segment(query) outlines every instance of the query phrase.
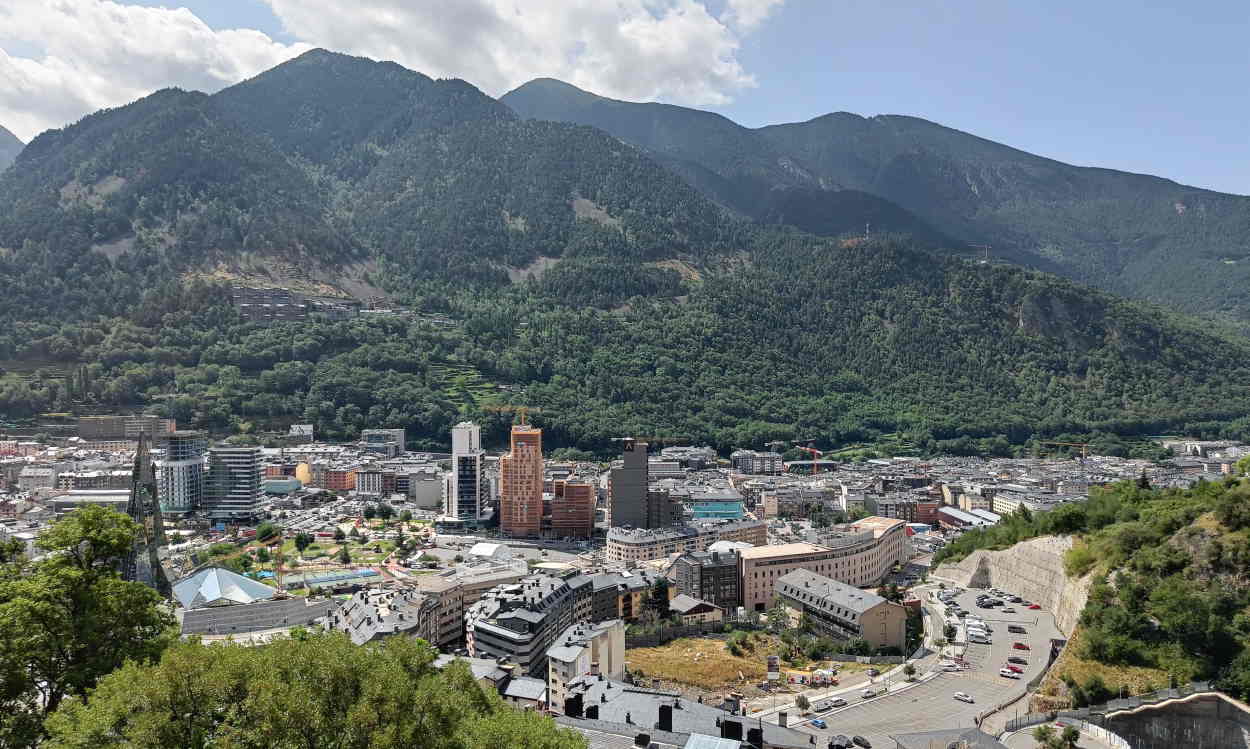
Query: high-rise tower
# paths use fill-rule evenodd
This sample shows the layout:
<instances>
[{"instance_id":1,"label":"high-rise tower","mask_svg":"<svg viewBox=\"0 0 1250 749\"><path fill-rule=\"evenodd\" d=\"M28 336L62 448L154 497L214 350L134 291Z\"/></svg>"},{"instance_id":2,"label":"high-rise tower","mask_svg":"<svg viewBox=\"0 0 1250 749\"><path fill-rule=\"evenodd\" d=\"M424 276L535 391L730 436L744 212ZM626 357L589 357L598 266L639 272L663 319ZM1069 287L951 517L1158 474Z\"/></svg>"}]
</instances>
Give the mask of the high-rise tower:
<instances>
[{"instance_id":1,"label":"high-rise tower","mask_svg":"<svg viewBox=\"0 0 1250 749\"><path fill-rule=\"evenodd\" d=\"M444 505L445 515L472 523L481 516L485 504L489 499L489 485L484 474L485 454L480 445L480 426L471 422L461 422L452 429L452 469L445 486Z\"/></svg>"},{"instance_id":2,"label":"high-rise tower","mask_svg":"<svg viewBox=\"0 0 1250 749\"><path fill-rule=\"evenodd\" d=\"M158 480L158 494L161 512L171 515L186 514L201 507L205 485L205 453L207 442L204 433L195 431L176 431L159 435L157 441L164 450L164 457L159 463Z\"/></svg>"},{"instance_id":3,"label":"high-rise tower","mask_svg":"<svg viewBox=\"0 0 1250 749\"><path fill-rule=\"evenodd\" d=\"M541 430L526 424L512 426L511 437L511 452L500 459L500 527L503 534L517 537L538 537L541 533L543 506L543 461L541 439Z\"/></svg>"},{"instance_id":4,"label":"high-rise tower","mask_svg":"<svg viewBox=\"0 0 1250 749\"><path fill-rule=\"evenodd\" d=\"M630 526L636 528L648 528L647 496L649 480L648 444L630 439L625 441L622 466L611 470L609 474L608 495L609 526L614 527Z\"/></svg>"},{"instance_id":5,"label":"high-rise tower","mask_svg":"<svg viewBox=\"0 0 1250 749\"><path fill-rule=\"evenodd\" d=\"M261 487L262 465L262 449L258 447L221 447L209 448L209 470L203 510L213 521L232 521L251 520L258 514L263 498Z\"/></svg>"}]
</instances>

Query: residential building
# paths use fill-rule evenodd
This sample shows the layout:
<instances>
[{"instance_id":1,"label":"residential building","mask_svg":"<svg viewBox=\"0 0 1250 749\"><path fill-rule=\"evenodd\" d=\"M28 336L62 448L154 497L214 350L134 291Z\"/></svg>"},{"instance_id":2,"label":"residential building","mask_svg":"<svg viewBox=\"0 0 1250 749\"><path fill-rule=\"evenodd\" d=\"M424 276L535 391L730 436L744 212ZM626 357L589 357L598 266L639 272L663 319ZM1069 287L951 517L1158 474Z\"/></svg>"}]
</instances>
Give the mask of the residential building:
<instances>
[{"instance_id":1,"label":"residential building","mask_svg":"<svg viewBox=\"0 0 1250 749\"><path fill-rule=\"evenodd\" d=\"M503 659L518 665L521 674L544 679L547 674L546 652L560 634L574 623L574 591L564 579L540 575L523 578L518 583L496 587L465 611L466 645L470 656Z\"/></svg>"},{"instance_id":2,"label":"residential building","mask_svg":"<svg viewBox=\"0 0 1250 749\"><path fill-rule=\"evenodd\" d=\"M313 465L313 483L318 484L329 491L344 492L356 490L357 466L323 466ZM322 469L320 475L316 475L318 467Z\"/></svg>"},{"instance_id":3,"label":"residential building","mask_svg":"<svg viewBox=\"0 0 1250 749\"><path fill-rule=\"evenodd\" d=\"M910 558L905 521L871 516L853 524L850 532L821 537L822 544L794 543L739 550L740 581L744 605L748 610L763 611L772 603L776 581L792 571L801 569L820 574L853 586L866 586L878 584L895 565Z\"/></svg>"},{"instance_id":4,"label":"residential building","mask_svg":"<svg viewBox=\"0 0 1250 749\"><path fill-rule=\"evenodd\" d=\"M459 646L465 639L465 610L472 606L488 591L500 585L516 583L529 573L523 562L516 566L504 564L464 565L432 575L419 576L416 581L418 590L435 600L438 606L436 631L431 642L443 650Z\"/></svg>"},{"instance_id":5,"label":"residential building","mask_svg":"<svg viewBox=\"0 0 1250 749\"><path fill-rule=\"evenodd\" d=\"M697 599L687 595L682 594L674 597L669 601L669 608L671 612L679 616L683 624L687 625L706 624L718 624L724 620L724 609L709 602Z\"/></svg>"},{"instance_id":6,"label":"residential building","mask_svg":"<svg viewBox=\"0 0 1250 749\"><path fill-rule=\"evenodd\" d=\"M263 499L261 484L262 475L263 451L261 447L240 447L221 446L208 449L208 474L202 510L213 521L234 521L254 519L259 512Z\"/></svg>"},{"instance_id":7,"label":"residential building","mask_svg":"<svg viewBox=\"0 0 1250 749\"><path fill-rule=\"evenodd\" d=\"M627 564L665 558L671 555L706 550L710 544L720 540L745 542L754 545L767 544L767 523L759 520L745 519L737 521L708 521L659 529L642 529L612 528L608 531L605 552L607 561Z\"/></svg>"},{"instance_id":8,"label":"residential building","mask_svg":"<svg viewBox=\"0 0 1250 749\"><path fill-rule=\"evenodd\" d=\"M904 606L890 602L878 595L803 569L798 569L784 575L776 583L776 598L790 612L792 624L797 625L801 619L806 621L820 634L843 640L863 638L875 649L895 647L901 653L906 647L906 610Z\"/></svg>"},{"instance_id":9,"label":"residential building","mask_svg":"<svg viewBox=\"0 0 1250 749\"><path fill-rule=\"evenodd\" d=\"M395 457L406 450L406 431L400 427L399 429L367 429L361 431L361 448L366 451L379 453L388 458Z\"/></svg>"},{"instance_id":10,"label":"residential building","mask_svg":"<svg viewBox=\"0 0 1250 749\"><path fill-rule=\"evenodd\" d=\"M646 493L645 499L646 515L645 525L638 527L654 529L664 528L681 523L685 517L685 509L679 497L674 497L669 491L661 489L649 489Z\"/></svg>"},{"instance_id":11,"label":"residential building","mask_svg":"<svg viewBox=\"0 0 1250 749\"><path fill-rule=\"evenodd\" d=\"M358 495L369 497L380 497L388 494L384 488L384 473L378 466L365 466L356 470L356 483L355 490Z\"/></svg>"},{"instance_id":12,"label":"residential building","mask_svg":"<svg viewBox=\"0 0 1250 749\"><path fill-rule=\"evenodd\" d=\"M485 475L485 452L480 445L480 426L471 422L461 422L452 428L452 446L451 471L445 483L444 502L444 515L470 522L475 521L481 517L486 504L491 499L489 485Z\"/></svg>"},{"instance_id":13,"label":"residential building","mask_svg":"<svg viewBox=\"0 0 1250 749\"><path fill-rule=\"evenodd\" d=\"M588 483L559 480L552 483L554 491L548 504L550 511L543 520L549 523L549 533L543 534L556 538L589 538L593 536L596 498L595 487Z\"/></svg>"},{"instance_id":14,"label":"residential building","mask_svg":"<svg viewBox=\"0 0 1250 749\"><path fill-rule=\"evenodd\" d=\"M547 651L548 668L547 687L548 698L553 710L561 710L568 695L567 684L576 678L587 675L602 676L619 681L625 675L625 623L618 618L595 623L583 622L572 625L561 634Z\"/></svg>"},{"instance_id":15,"label":"residential building","mask_svg":"<svg viewBox=\"0 0 1250 749\"><path fill-rule=\"evenodd\" d=\"M354 644L359 645L396 635L417 637L436 645L438 634L438 603L436 599L411 589L389 590L366 589L354 594L331 611L325 621L325 629L344 632L350 636Z\"/></svg>"},{"instance_id":16,"label":"residential building","mask_svg":"<svg viewBox=\"0 0 1250 749\"><path fill-rule=\"evenodd\" d=\"M625 441L622 465L610 469L608 483L608 509L609 527L649 528L658 526L649 524L648 518L647 501L649 478L648 443L629 439Z\"/></svg>"},{"instance_id":17,"label":"residential building","mask_svg":"<svg viewBox=\"0 0 1250 749\"><path fill-rule=\"evenodd\" d=\"M158 497L162 513L173 515L185 514L198 509L203 501L206 481L205 464L205 454L207 447L207 437L202 431L184 431L165 432L157 437L157 444L165 451L162 459L156 462L158 470Z\"/></svg>"},{"instance_id":18,"label":"residential building","mask_svg":"<svg viewBox=\"0 0 1250 749\"><path fill-rule=\"evenodd\" d=\"M741 605L740 582L738 566L738 556L736 552L703 551L683 554L676 559L670 569L669 574L677 591L692 598L707 601L731 612Z\"/></svg>"},{"instance_id":19,"label":"residential building","mask_svg":"<svg viewBox=\"0 0 1250 749\"><path fill-rule=\"evenodd\" d=\"M511 452L500 459L500 529L507 536L540 538L542 527L543 499L543 464L541 430L528 425L513 425L511 432Z\"/></svg>"},{"instance_id":20,"label":"residential building","mask_svg":"<svg viewBox=\"0 0 1250 749\"><path fill-rule=\"evenodd\" d=\"M122 489L129 488L132 477L132 472L127 470L96 470L92 471L78 471L57 473L56 484L58 489L70 490L99 489Z\"/></svg>"},{"instance_id":21,"label":"residential building","mask_svg":"<svg viewBox=\"0 0 1250 749\"><path fill-rule=\"evenodd\" d=\"M784 464L781 455L775 452L763 452L751 450L736 450L731 454L730 461L735 470L745 474L754 475L780 475L784 470Z\"/></svg>"},{"instance_id":22,"label":"residential building","mask_svg":"<svg viewBox=\"0 0 1250 749\"><path fill-rule=\"evenodd\" d=\"M58 473L55 468L47 466L31 466L23 467L18 474L18 486L21 491L30 492L41 490L49 490L56 487Z\"/></svg>"},{"instance_id":23,"label":"residential building","mask_svg":"<svg viewBox=\"0 0 1250 749\"><path fill-rule=\"evenodd\" d=\"M78 418L78 436L85 440L137 440L140 435L154 437L164 433L173 432L176 428L176 421L149 415L136 415L134 416L88 416Z\"/></svg>"}]
</instances>

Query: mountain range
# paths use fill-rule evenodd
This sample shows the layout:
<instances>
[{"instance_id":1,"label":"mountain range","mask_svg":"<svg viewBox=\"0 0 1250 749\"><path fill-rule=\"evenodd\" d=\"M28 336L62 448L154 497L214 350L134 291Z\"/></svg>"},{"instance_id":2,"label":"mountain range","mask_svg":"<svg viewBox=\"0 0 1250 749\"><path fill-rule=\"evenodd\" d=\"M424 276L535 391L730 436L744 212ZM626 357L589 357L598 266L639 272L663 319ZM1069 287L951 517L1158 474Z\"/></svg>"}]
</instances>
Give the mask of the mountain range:
<instances>
[{"instance_id":1,"label":"mountain range","mask_svg":"<svg viewBox=\"0 0 1250 749\"><path fill-rule=\"evenodd\" d=\"M722 204L756 219L782 221L819 234L862 232L866 221L928 237L924 225L945 236L947 248L976 255L987 245L992 256L1053 272L1118 293L1165 304L1198 315L1243 322L1250 318L1250 298L1243 292L1250 279L1250 199L1183 185L1158 177L1064 164L914 117L888 115L867 118L839 111L804 122L749 129L713 113L664 104L624 102L601 97L556 80L538 78L506 94L501 99L522 116L594 126L642 148ZM848 202L859 204L874 198L885 205L861 206L858 225L828 220Z\"/></svg>"},{"instance_id":2,"label":"mountain range","mask_svg":"<svg viewBox=\"0 0 1250 749\"><path fill-rule=\"evenodd\" d=\"M919 165L914 147L889 160L894 177L856 182L813 176L856 171L805 126L761 151L760 135L710 114L672 108L692 123L645 143L596 126L531 117L515 91L500 103L461 80L436 80L396 65L315 50L213 95L169 89L35 137L0 178L0 358L78 368L73 378L0 376L0 411L15 415L87 405L155 409L194 427L238 431L311 422L326 436L348 436L365 426L403 426L414 439L435 445L466 414L499 425L483 408L506 399L541 406L551 442L608 449L620 433L683 435L726 447L811 436L832 445L891 437L924 451L1009 450L1035 435L1102 433L1130 436L1172 429L1230 437L1250 431L1250 344L1214 327L1027 268L981 262L951 244L966 228L993 224L978 208L959 226L874 190L884 184L904 192L903 164ZM416 315L258 327L235 317L228 296L205 280L390 299ZM941 185L915 170L915 194L941 193ZM762 213L730 198L756 189ZM1008 179L1008 167L985 163L979 173ZM684 139L679 160L655 146ZM911 120L916 132L955 132ZM867 138L885 125L860 120Z\"/></svg>"},{"instance_id":3,"label":"mountain range","mask_svg":"<svg viewBox=\"0 0 1250 749\"><path fill-rule=\"evenodd\" d=\"M4 127L0 125L0 171L4 170L13 162L17 155L22 149L24 145L14 134Z\"/></svg>"}]
</instances>

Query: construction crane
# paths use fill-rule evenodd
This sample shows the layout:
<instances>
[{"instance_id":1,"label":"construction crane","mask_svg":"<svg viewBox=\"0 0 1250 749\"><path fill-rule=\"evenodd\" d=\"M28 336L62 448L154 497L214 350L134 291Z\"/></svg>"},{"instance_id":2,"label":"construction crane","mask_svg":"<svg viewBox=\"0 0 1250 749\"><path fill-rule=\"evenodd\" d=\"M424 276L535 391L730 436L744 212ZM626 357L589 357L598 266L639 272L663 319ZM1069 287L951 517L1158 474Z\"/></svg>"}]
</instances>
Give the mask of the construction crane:
<instances>
[{"instance_id":1,"label":"construction crane","mask_svg":"<svg viewBox=\"0 0 1250 749\"><path fill-rule=\"evenodd\" d=\"M485 405L480 408L484 411L494 413L515 413L519 418L519 420L514 420L514 424L526 425L529 423L528 418L528 413L543 413L541 408L519 405Z\"/></svg>"},{"instance_id":2,"label":"construction crane","mask_svg":"<svg viewBox=\"0 0 1250 749\"><path fill-rule=\"evenodd\" d=\"M983 259L979 262L982 264L988 264L989 260L989 253L992 248L992 245L986 245L970 244L969 246L975 249L979 249L983 251Z\"/></svg>"},{"instance_id":3,"label":"construction crane","mask_svg":"<svg viewBox=\"0 0 1250 749\"><path fill-rule=\"evenodd\" d=\"M789 446L789 442L778 440L768 442L764 443L765 448L766 447L772 448L776 446L785 447Z\"/></svg>"}]
</instances>

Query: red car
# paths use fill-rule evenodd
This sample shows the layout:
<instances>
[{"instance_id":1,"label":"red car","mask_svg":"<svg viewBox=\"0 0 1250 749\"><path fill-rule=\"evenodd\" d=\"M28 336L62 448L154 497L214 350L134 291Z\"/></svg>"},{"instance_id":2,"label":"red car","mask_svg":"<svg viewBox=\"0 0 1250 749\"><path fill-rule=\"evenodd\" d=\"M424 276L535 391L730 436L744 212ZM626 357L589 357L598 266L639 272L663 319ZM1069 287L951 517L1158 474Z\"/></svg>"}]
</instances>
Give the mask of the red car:
<instances>
[{"instance_id":1,"label":"red car","mask_svg":"<svg viewBox=\"0 0 1250 749\"><path fill-rule=\"evenodd\" d=\"M1030 646L1024 643L1018 642L1014 642L1012 647L1017 650L1027 650L1025 651L1031 650Z\"/></svg>"},{"instance_id":2,"label":"red car","mask_svg":"<svg viewBox=\"0 0 1250 749\"><path fill-rule=\"evenodd\" d=\"M1027 608L1031 610L1040 610L1041 606L1037 604L1030 604Z\"/></svg>"},{"instance_id":3,"label":"red car","mask_svg":"<svg viewBox=\"0 0 1250 749\"><path fill-rule=\"evenodd\" d=\"M1019 674L1023 674L1023 669L1018 666L1010 664L1006 664L1005 668L1015 673Z\"/></svg>"}]
</instances>

